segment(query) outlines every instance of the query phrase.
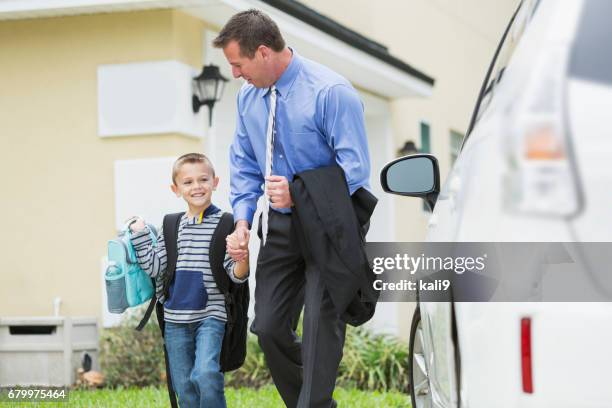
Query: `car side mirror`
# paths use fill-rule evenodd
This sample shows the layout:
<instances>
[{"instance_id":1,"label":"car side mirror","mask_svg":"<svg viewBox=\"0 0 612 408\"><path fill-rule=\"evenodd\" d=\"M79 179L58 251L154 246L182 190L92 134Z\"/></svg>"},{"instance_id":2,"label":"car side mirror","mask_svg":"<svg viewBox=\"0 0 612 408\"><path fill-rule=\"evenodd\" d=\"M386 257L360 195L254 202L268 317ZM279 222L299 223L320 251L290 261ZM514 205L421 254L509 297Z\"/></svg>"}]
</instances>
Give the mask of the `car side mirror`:
<instances>
[{"instance_id":1,"label":"car side mirror","mask_svg":"<svg viewBox=\"0 0 612 408\"><path fill-rule=\"evenodd\" d=\"M433 155L427 154L413 154L395 160L387 164L382 170L380 175L382 188L386 192L399 195L417 197L422 197L426 202L432 211L434 207L440 190L440 180L439 169L437 160Z\"/></svg>"}]
</instances>

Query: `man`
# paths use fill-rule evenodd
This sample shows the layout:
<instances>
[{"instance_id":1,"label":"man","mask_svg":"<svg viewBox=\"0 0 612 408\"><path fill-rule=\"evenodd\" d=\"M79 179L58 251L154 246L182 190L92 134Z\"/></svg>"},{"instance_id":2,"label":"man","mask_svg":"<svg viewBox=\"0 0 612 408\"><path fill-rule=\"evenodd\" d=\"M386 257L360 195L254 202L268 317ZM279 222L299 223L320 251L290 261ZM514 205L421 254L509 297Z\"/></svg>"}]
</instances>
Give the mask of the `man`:
<instances>
[{"instance_id":1,"label":"man","mask_svg":"<svg viewBox=\"0 0 612 408\"><path fill-rule=\"evenodd\" d=\"M261 216L262 241L256 269L255 314L252 330L257 335L276 386L287 407L335 407L332 397L344 342L345 324L339 317L322 282L319 270L302 254L290 216L293 203L288 183L297 173L336 164L343 170L350 194L363 187L369 189L370 166L362 105L356 91L346 79L327 68L303 57L287 46L275 23L264 13L253 9L233 15L213 43L215 47L222 48L236 78L244 78L248 83L243 86L238 95L236 134L230 151L231 201L237 226L234 234L240 238L241 247L228 246L228 252L237 261L246 255L249 231L264 182L267 208ZM299 341L294 330L303 305L304 311L303 346Z\"/></svg>"}]
</instances>

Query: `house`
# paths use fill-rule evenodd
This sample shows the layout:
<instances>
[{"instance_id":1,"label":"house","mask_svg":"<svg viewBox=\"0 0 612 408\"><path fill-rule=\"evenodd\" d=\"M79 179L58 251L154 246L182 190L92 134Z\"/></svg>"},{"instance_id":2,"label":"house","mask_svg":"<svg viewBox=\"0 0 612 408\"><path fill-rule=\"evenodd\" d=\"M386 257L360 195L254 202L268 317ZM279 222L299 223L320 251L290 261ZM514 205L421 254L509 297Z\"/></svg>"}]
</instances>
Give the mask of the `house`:
<instances>
[{"instance_id":1,"label":"house","mask_svg":"<svg viewBox=\"0 0 612 408\"><path fill-rule=\"evenodd\" d=\"M103 325L113 324L117 318L105 312L103 273L106 242L115 235L129 215L140 214L158 226L163 214L184 206L170 191L170 164L179 154L201 150L211 157L222 180L214 202L229 210L227 151L233 135L235 98L242 81L230 79L221 101L214 106L213 125L209 127L206 108L194 115L191 107L192 79L205 63L218 65L226 78L232 78L221 51L210 47L211 40L232 14L253 7L263 9L277 22L287 41L303 55L326 64L348 78L359 91L364 105L373 171L370 182L380 199L369 236L370 241L422 240L428 216L417 199L404 203L382 193L378 179L378 170L393 157L406 140L414 140L421 149L440 155L443 175L450 166L453 151L465 130L481 81L501 33L516 1L472 0L464 4L449 0L386 1L381 2L308 0L301 3L289 0L9 0L0 1L0 123L3 158L0 164L4 190L1 208L3 229L12 233L2 236L3 263L0 308L2 316L46 316L56 312L69 316L96 316ZM410 322L404 306L384 303L371 325L375 328L406 336ZM258 243L251 242L255 254Z\"/></svg>"}]
</instances>

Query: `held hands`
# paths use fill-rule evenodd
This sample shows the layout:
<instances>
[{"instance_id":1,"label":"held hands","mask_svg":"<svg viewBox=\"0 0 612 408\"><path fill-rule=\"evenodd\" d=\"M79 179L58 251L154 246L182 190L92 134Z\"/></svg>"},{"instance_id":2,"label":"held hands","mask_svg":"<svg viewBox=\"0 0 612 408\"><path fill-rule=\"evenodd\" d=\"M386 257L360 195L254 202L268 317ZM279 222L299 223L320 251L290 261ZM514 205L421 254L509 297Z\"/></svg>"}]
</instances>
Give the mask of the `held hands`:
<instances>
[{"instance_id":1,"label":"held hands","mask_svg":"<svg viewBox=\"0 0 612 408\"><path fill-rule=\"evenodd\" d=\"M235 262L240 262L248 260L248 246L250 235L248 224L246 220L239 220L236 225L235 231L226 238L226 246L227 252ZM293 206L293 202L290 195L288 180L283 176L278 176L272 175L266 178L266 189L265 193L269 197L272 208L289 208Z\"/></svg>"},{"instance_id":2,"label":"held hands","mask_svg":"<svg viewBox=\"0 0 612 408\"><path fill-rule=\"evenodd\" d=\"M293 206L293 202L290 194L289 187L287 179L283 176L278 176L272 175L266 178L266 189L265 193L268 195L272 208L289 208Z\"/></svg>"},{"instance_id":3,"label":"held hands","mask_svg":"<svg viewBox=\"0 0 612 408\"><path fill-rule=\"evenodd\" d=\"M231 258L236 262L248 261L248 257L249 253L248 246L250 235L248 224L246 220L239 220L236 225L235 231L226 237L226 249Z\"/></svg>"}]
</instances>

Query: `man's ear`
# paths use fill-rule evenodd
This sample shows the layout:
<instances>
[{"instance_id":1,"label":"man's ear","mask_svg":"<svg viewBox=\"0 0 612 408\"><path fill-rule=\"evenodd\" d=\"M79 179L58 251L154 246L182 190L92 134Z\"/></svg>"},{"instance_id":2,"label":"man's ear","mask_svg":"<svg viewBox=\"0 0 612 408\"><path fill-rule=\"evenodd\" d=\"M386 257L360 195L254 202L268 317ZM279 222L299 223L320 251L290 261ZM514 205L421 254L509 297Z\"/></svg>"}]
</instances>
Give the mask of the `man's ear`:
<instances>
[{"instance_id":1,"label":"man's ear","mask_svg":"<svg viewBox=\"0 0 612 408\"><path fill-rule=\"evenodd\" d=\"M180 192L178 191L178 187L173 183L170 187L173 193L178 197L180 197Z\"/></svg>"},{"instance_id":2,"label":"man's ear","mask_svg":"<svg viewBox=\"0 0 612 408\"><path fill-rule=\"evenodd\" d=\"M259 51L261 55L263 60L267 60L270 57L271 53L271 49L264 45L260 45L257 50L258 51Z\"/></svg>"},{"instance_id":3,"label":"man's ear","mask_svg":"<svg viewBox=\"0 0 612 408\"><path fill-rule=\"evenodd\" d=\"M215 176L213 180L213 190L217 190L216 189L219 183L219 179L220 180L218 176Z\"/></svg>"}]
</instances>

